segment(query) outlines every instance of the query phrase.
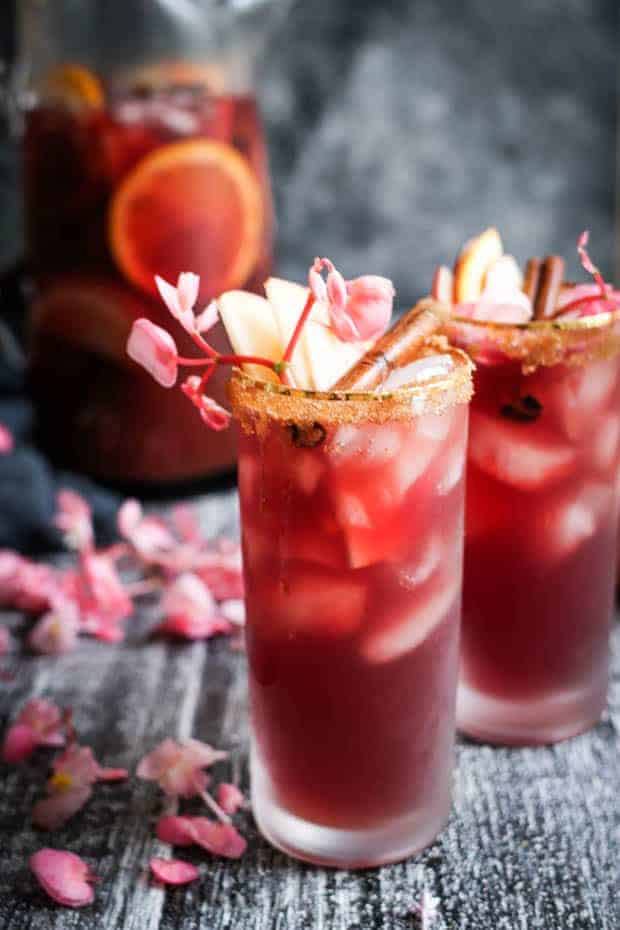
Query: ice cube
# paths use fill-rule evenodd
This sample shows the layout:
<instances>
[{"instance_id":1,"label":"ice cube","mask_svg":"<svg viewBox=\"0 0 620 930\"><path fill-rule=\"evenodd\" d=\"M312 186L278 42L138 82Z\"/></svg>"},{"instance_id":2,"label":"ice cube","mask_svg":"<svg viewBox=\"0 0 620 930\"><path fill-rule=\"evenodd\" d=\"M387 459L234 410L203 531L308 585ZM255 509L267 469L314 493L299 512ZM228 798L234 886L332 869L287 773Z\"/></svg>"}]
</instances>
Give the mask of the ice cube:
<instances>
[{"instance_id":1,"label":"ice cube","mask_svg":"<svg viewBox=\"0 0 620 930\"><path fill-rule=\"evenodd\" d=\"M465 451L459 444L450 449L444 459L443 464L442 473L437 485L437 490L440 495L447 495L456 487L461 480L463 476L465 465Z\"/></svg>"},{"instance_id":2,"label":"ice cube","mask_svg":"<svg viewBox=\"0 0 620 930\"><path fill-rule=\"evenodd\" d=\"M444 619L450 610L456 605L460 592L460 584L458 577L438 588L421 600L415 598L395 616L391 617L378 628L365 637L360 645L362 654L370 663L383 663L398 659L420 645Z\"/></svg>"},{"instance_id":3,"label":"ice cube","mask_svg":"<svg viewBox=\"0 0 620 930\"><path fill-rule=\"evenodd\" d=\"M561 478L570 472L575 459L575 451L571 446L557 442L544 441L532 433L531 424L513 424L479 413L472 412L469 439L469 458L476 466L499 481L529 491L533 491Z\"/></svg>"},{"instance_id":4,"label":"ice cube","mask_svg":"<svg viewBox=\"0 0 620 930\"><path fill-rule=\"evenodd\" d=\"M285 583L269 581L270 590L264 600L270 617L287 634L316 632L321 634L346 635L355 631L361 624L367 596L364 584L349 576L300 563L289 565Z\"/></svg>"},{"instance_id":5,"label":"ice cube","mask_svg":"<svg viewBox=\"0 0 620 930\"><path fill-rule=\"evenodd\" d=\"M603 360L584 366L573 366L568 370L564 379L550 397L549 406L556 411L568 436L573 437L580 437L589 429L593 417L600 414L604 407L609 404L616 385L618 374L615 360Z\"/></svg>"},{"instance_id":6,"label":"ice cube","mask_svg":"<svg viewBox=\"0 0 620 930\"><path fill-rule=\"evenodd\" d=\"M449 433L453 420L453 409L440 414L434 413L427 413L419 417L417 424L417 432L423 436L439 442L443 440Z\"/></svg>"},{"instance_id":7,"label":"ice cube","mask_svg":"<svg viewBox=\"0 0 620 930\"><path fill-rule=\"evenodd\" d=\"M418 548L409 565L399 568L398 577L400 585L406 589L411 590L425 583L437 569L440 564L443 552L441 538L437 535L432 535Z\"/></svg>"},{"instance_id":8,"label":"ice cube","mask_svg":"<svg viewBox=\"0 0 620 930\"><path fill-rule=\"evenodd\" d=\"M314 493L322 477L324 470L324 465L315 453L310 451L296 450L291 456L291 470L295 484L308 496Z\"/></svg>"},{"instance_id":9,"label":"ice cube","mask_svg":"<svg viewBox=\"0 0 620 930\"><path fill-rule=\"evenodd\" d=\"M336 429L330 447L330 454L333 461L337 463L349 463L361 467L365 465L373 466L396 456L401 448L402 440L400 431L394 426L384 426L357 427L347 424L343 424Z\"/></svg>"},{"instance_id":10,"label":"ice cube","mask_svg":"<svg viewBox=\"0 0 620 930\"><path fill-rule=\"evenodd\" d=\"M541 558L564 559L571 555L596 532L600 522L613 505L613 490L605 484L587 483L571 496L565 496L555 502L548 512L544 515L540 525L544 528L541 540L542 545Z\"/></svg>"},{"instance_id":11,"label":"ice cube","mask_svg":"<svg viewBox=\"0 0 620 930\"><path fill-rule=\"evenodd\" d=\"M370 528L372 524L371 518L362 501L357 495L350 493L341 493L337 499L337 507L339 520L345 527L358 528Z\"/></svg>"},{"instance_id":12,"label":"ice cube","mask_svg":"<svg viewBox=\"0 0 620 930\"><path fill-rule=\"evenodd\" d=\"M400 455L395 458L391 472L396 498L401 499L413 485L418 481L430 466L440 448L436 441L417 432L409 436Z\"/></svg>"},{"instance_id":13,"label":"ice cube","mask_svg":"<svg viewBox=\"0 0 620 930\"><path fill-rule=\"evenodd\" d=\"M436 377L446 376L452 369L454 364L451 356L447 354L439 354L421 358L392 370L381 387L381 392L390 392L406 386L424 382Z\"/></svg>"}]
</instances>

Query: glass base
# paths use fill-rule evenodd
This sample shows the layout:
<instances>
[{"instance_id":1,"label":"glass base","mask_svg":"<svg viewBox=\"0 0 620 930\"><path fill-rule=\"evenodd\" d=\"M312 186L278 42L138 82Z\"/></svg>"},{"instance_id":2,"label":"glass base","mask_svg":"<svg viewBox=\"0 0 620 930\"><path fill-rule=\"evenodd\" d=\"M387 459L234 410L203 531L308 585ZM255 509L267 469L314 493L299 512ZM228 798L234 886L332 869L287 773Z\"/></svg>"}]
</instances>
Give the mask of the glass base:
<instances>
[{"instance_id":1,"label":"glass base","mask_svg":"<svg viewBox=\"0 0 620 930\"><path fill-rule=\"evenodd\" d=\"M531 745L555 743L574 736L589 729L597 723L606 704L606 681L603 688L586 691L560 692L532 700L510 700L498 698L479 692L461 681L457 693L457 730L475 739L505 745Z\"/></svg>"},{"instance_id":2,"label":"glass base","mask_svg":"<svg viewBox=\"0 0 620 930\"><path fill-rule=\"evenodd\" d=\"M294 858L317 865L351 869L368 868L403 860L420 851L430 844L445 825L450 812L451 800L449 796L435 798L431 807L375 827L356 830L329 827L300 818L286 810L273 799L266 773L253 753L252 760L252 805L254 818L262 835L275 847Z\"/></svg>"}]
</instances>

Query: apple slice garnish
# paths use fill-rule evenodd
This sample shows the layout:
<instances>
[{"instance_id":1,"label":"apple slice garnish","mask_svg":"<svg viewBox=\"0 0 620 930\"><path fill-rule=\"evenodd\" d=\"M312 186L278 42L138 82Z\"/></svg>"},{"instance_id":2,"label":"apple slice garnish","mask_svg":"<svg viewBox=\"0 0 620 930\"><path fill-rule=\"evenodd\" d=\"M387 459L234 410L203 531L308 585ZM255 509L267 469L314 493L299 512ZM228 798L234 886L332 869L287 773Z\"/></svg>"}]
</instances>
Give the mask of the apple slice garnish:
<instances>
[{"instance_id":1,"label":"apple slice garnish","mask_svg":"<svg viewBox=\"0 0 620 930\"><path fill-rule=\"evenodd\" d=\"M308 289L300 284L271 276L264 284L265 292L272 309L278 330L282 346L287 346L307 300ZM305 389L312 389L313 385L306 352L305 341L305 331L303 331L291 359L291 366L294 384L298 387Z\"/></svg>"},{"instance_id":2,"label":"apple slice garnish","mask_svg":"<svg viewBox=\"0 0 620 930\"><path fill-rule=\"evenodd\" d=\"M475 301L479 298L482 291L486 275L491 267L503 254L503 247L499 233L496 228L490 227L481 234L465 243L457 258L454 269L454 303L466 303Z\"/></svg>"},{"instance_id":3,"label":"apple slice garnish","mask_svg":"<svg viewBox=\"0 0 620 930\"><path fill-rule=\"evenodd\" d=\"M342 375L351 368L366 351L370 343L344 343L329 328L329 315L326 307L320 303L315 303L302 332L292 360L292 371L296 385L301 388L321 391L330 389ZM283 344L287 344L306 302L309 291L307 287L283 279L269 278L265 284L265 291L274 311Z\"/></svg>"},{"instance_id":4,"label":"apple slice garnish","mask_svg":"<svg viewBox=\"0 0 620 930\"><path fill-rule=\"evenodd\" d=\"M266 299L255 294L243 291L229 291L221 295L217 300L219 312L234 352L239 355L259 356L276 361L281 360L283 353L283 346L272 307ZM277 382L278 378L274 371L260 365L245 364L241 366L250 374L262 380Z\"/></svg>"},{"instance_id":5,"label":"apple slice garnish","mask_svg":"<svg viewBox=\"0 0 620 930\"><path fill-rule=\"evenodd\" d=\"M433 278L431 290L431 296L438 301L449 304L452 304L454 277L452 271L446 266L441 265L436 268Z\"/></svg>"},{"instance_id":6,"label":"apple slice garnish","mask_svg":"<svg viewBox=\"0 0 620 930\"><path fill-rule=\"evenodd\" d=\"M516 260L512 255L504 254L490 265L486 273L484 280L484 291L489 292L494 294L511 293L515 291L521 291L523 286L523 275L519 266Z\"/></svg>"}]
</instances>

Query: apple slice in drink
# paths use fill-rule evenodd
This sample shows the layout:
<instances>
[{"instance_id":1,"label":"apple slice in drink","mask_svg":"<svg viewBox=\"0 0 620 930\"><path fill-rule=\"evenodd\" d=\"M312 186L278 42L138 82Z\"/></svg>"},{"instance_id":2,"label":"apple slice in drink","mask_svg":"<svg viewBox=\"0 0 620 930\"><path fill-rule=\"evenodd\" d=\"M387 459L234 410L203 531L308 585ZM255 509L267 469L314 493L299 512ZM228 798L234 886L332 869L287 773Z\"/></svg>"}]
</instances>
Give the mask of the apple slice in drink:
<instances>
[{"instance_id":1,"label":"apple slice in drink","mask_svg":"<svg viewBox=\"0 0 620 930\"><path fill-rule=\"evenodd\" d=\"M588 482L571 495L564 495L550 504L541 515L537 537L540 547L540 558L546 560L552 559L559 560L570 556L596 533L598 528L613 508L613 493L611 488L603 483Z\"/></svg>"},{"instance_id":2,"label":"apple slice in drink","mask_svg":"<svg viewBox=\"0 0 620 930\"><path fill-rule=\"evenodd\" d=\"M410 601L397 612L383 620L380 625L363 639L361 646L362 655L371 663L386 663L400 658L423 643L442 622L456 605L460 594L460 585L458 578L452 584L448 582L444 585L432 586L432 592L423 594L417 601Z\"/></svg>"},{"instance_id":3,"label":"apple slice in drink","mask_svg":"<svg viewBox=\"0 0 620 930\"><path fill-rule=\"evenodd\" d=\"M269 605L269 622L285 635L316 632L322 634L345 635L355 632L361 624L367 597L366 587L363 583L344 574L327 570L318 566L292 562L288 568L286 586L273 579L265 579L265 583L269 588L269 593L261 598L261 602Z\"/></svg>"},{"instance_id":4,"label":"apple slice in drink","mask_svg":"<svg viewBox=\"0 0 620 930\"><path fill-rule=\"evenodd\" d=\"M496 228L490 227L481 234L465 243L457 258L454 269L454 303L464 303L476 301L481 295L487 273L492 266L503 255L503 247L499 233Z\"/></svg>"},{"instance_id":5,"label":"apple slice in drink","mask_svg":"<svg viewBox=\"0 0 620 930\"><path fill-rule=\"evenodd\" d=\"M292 367L296 384L302 388L322 391L327 390L347 371L352 367L367 350L369 343L344 343L330 329L327 308L319 303L315 303L303 330L293 356ZM309 289L293 282L277 278L269 278L265 284L265 290L274 312L282 343L286 346L306 303Z\"/></svg>"},{"instance_id":6,"label":"apple slice in drink","mask_svg":"<svg viewBox=\"0 0 620 930\"><path fill-rule=\"evenodd\" d=\"M276 361L281 359L284 351L278 328L271 305L265 298L245 291L229 291L221 295L217 301L219 313L234 351L238 355L259 356ZM261 365L244 364L243 368L254 377L266 381L277 382L278 378L275 372Z\"/></svg>"},{"instance_id":7,"label":"apple slice in drink","mask_svg":"<svg viewBox=\"0 0 620 930\"><path fill-rule=\"evenodd\" d=\"M504 423L485 414L472 411L471 415L468 453L470 462L499 481L529 491L535 491L547 484L560 479L570 472L576 456L575 448L557 441L546 441L532 434L531 424Z\"/></svg>"},{"instance_id":8,"label":"apple slice in drink","mask_svg":"<svg viewBox=\"0 0 620 930\"><path fill-rule=\"evenodd\" d=\"M442 303L451 304L453 299L454 279L452 271L446 266L438 266L435 271L433 278L431 289L431 296Z\"/></svg>"}]
</instances>

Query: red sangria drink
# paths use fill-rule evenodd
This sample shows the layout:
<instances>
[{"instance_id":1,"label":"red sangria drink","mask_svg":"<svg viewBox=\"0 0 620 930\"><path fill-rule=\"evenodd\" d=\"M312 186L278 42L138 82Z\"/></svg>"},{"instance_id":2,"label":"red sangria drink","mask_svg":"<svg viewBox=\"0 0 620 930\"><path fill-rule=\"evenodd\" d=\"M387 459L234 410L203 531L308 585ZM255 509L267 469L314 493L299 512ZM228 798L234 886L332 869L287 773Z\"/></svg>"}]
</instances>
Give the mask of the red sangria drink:
<instances>
[{"instance_id":1,"label":"red sangria drink","mask_svg":"<svg viewBox=\"0 0 620 930\"><path fill-rule=\"evenodd\" d=\"M28 257L38 290L33 307L30 374L42 444L57 461L110 481L167 482L198 478L231 466L235 456L231 432L209 436L191 428L192 411L177 391L164 395L144 372L128 358L124 349L134 320L144 316L159 324L166 318L158 300L155 273L174 282L186 266L201 274L199 300L204 304L223 291L238 287L253 289L263 281L271 266L272 242L271 200L263 133L253 95L226 93L212 67L190 62L168 62L111 81L75 63L55 68L42 79L26 118L24 158ZM222 351L228 344L221 326L213 342ZM212 389L223 400L223 379L218 375ZM191 338L181 336L182 351L192 352Z\"/></svg>"},{"instance_id":2,"label":"red sangria drink","mask_svg":"<svg viewBox=\"0 0 620 930\"><path fill-rule=\"evenodd\" d=\"M239 484L245 581L252 743L251 771L254 816L263 835L282 850L313 863L361 868L403 858L432 842L450 811L461 587L465 453L472 364L465 354L430 332L439 325L440 306L432 301L410 311L387 333L393 293L389 280L369 275L346 282L328 259L317 259L309 275L309 288L275 278L266 281L266 298L238 291L221 295L216 304L236 354L219 356L204 339L216 318L211 308L197 316L176 314L178 296L192 281L185 275L178 290L165 287L161 294L180 324L203 342L202 376L191 374L181 386L207 425L222 428L229 415L203 392L216 366L229 362L235 365L229 386L232 414L239 426ZM179 367L197 364L180 356L169 334L141 320L133 329L127 350L166 388L174 385Z\"/></svg>"},{"instance_id":3,"label":"red sangria drink","mask_svg":"<svg viewBox=\"0 0 620 930\"><path fill-rule=\"evenodd\" d=\"M606 702L610 625L614 592L620 451L620 295L605 284L585 253L585 239L579 243L585 267L596 276L593 285L563 283L563 261L557 256L529 261L524 278L512 258L504 255L496 230L490 230L468 243L458 258L453 278L445 268L436 275L435 290L444 293L451 286L457 318L447 328L452 339L470 354L476 365L468 451L466 529L461 664L457 711L458 728L477 738L511 744L548 743L572 736L594 725Z\"/></svg>"}]
</instances>

